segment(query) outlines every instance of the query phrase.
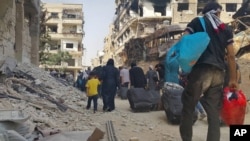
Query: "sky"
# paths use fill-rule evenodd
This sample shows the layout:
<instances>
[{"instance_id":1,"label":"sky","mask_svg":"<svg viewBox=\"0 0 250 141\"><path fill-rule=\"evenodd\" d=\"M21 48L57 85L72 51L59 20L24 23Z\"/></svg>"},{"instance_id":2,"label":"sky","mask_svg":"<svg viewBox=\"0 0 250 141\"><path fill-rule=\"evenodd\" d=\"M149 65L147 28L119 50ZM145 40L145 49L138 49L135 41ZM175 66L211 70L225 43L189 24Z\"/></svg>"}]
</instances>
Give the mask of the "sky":
<instances>
[{"instance_id":1,"label":"sky","mask_svg":"<svg viewBox=\"0 0 250 141\"><path fill-rule=\"evenodd\" d=\"M79 4L83 4L83 11L85 24L84 25L85 36L83 39L84 48L86 48L86 52L85 50L86 55L83 60L83 65L91 65L91 59L97 57L97 52L103 50L104 44L104 39L107 34L108 36L109 26L112 22L113 22L115 14L115 0L41 0L42 2L47 3L66 3Z\"/></svg>"}]
</instances>

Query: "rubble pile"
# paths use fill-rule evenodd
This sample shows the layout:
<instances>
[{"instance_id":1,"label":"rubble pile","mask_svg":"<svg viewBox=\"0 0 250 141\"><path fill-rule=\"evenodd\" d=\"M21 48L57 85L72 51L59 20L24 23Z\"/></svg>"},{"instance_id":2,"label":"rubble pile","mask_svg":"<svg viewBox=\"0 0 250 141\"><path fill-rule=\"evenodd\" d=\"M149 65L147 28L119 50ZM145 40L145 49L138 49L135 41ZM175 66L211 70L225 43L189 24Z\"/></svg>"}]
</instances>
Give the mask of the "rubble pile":
<instances>
[{"instance_id":1,"label":"rubble pile","mask_svg":"<svg viewBox=\"0 0 250 141\"><path fill-rule=\"evenodd\" d=\"M20 134L25 138L29 140L33 140L40 137L39 133L43 133L43 131L47 131L51 130L50 135L54 132L65 131L83 131L91 129L88 125L84 126L78 122L83 122L87 120L87 116L83 112L83 108L86 103L86 97L84 93L70 85L66 81L56 78L52 76L47 72L36 67L30 65L24 64L20 64L12 70L5 64L5 68L1 71L0 92L0 132L8 129L4 128L3 124L10 121L17 124L21 123L25 123L25 127L29 130L24 134ZM33 133L37 131L38 132L35 136ZM0 136L1 139L1 133Z\"/></svg>"},{"instance_id":2,"label":"rubble pile","mask_svg":"<svg viewBox=\"0 0 250 141\"><path fill-rule=\"evenodd\" d=\"M245 54L249 52L250 48L249 50L250 44L250 29L248 29L243 31L242 31L236 34L235 35L234 40L235 44L234 42L234 47L236 55L236 57L240 57Z\"/></svg>"}]
</instances>

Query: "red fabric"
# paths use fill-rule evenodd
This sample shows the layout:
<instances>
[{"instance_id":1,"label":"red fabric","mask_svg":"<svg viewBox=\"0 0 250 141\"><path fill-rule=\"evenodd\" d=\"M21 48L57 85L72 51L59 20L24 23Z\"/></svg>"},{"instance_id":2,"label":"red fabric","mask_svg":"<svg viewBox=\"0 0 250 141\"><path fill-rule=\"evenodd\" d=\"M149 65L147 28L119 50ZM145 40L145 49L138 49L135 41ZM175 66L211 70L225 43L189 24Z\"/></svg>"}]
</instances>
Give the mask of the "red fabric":
<instances>
[{"instance_id":1,"label":"red fabric","mask_svg":"<svg viewBox=\"0 0 250 141\"><path fill-rule=\"evenodd\" d=\"M222 30L226 29L225 28L225 24L223 23L219 25L219 28Z\"/></svg>"},{"instance_id":2,"label":"red fabric","mask_svg":"<svg viewBox=\"0 0 250 141\"><path fill-rule=\"evenodd\" d=\"M246 98L244 94L241 90L237 91L232 91L227 87L225 88L224 89L224 93L223 104L221 112L221 117L225 124L230 125L242 125L244 122L246 107L247 102ZM232 93L235 93L236 98L232 98Z\"/></svg>"}]
</instances>

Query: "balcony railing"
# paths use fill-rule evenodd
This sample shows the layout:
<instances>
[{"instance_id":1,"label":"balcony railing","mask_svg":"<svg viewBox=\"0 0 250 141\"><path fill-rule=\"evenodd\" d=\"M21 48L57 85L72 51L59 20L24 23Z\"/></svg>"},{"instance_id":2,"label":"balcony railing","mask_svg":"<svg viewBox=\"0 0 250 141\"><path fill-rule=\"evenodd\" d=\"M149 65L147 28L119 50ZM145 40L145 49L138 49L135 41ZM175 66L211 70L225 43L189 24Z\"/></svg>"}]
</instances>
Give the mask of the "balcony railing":
<instances>
[{"instance_id":1,"label":"balcony railing","mask_svg":"<svg viewBox=\"0 0 250 141\"><path fill-rule=\"evenodd\" d=\"M66 14L68 15L64 14L66 15L62 15L62 19L65 20L65 19L72 20L82 20L83 18L83 16L81 15L72 15Z\"/></svg>"},{"instance_id":2,"label":"balcony railing","mask_svg":"<svg viewBox=\"0 0 250 141\"><path fill-rule=\"evenodd\" d=\"M82 40L83 36L83 33L50 33L51 38L54 39L70 38L81 40Z\"/></svg>"}]
</instances>

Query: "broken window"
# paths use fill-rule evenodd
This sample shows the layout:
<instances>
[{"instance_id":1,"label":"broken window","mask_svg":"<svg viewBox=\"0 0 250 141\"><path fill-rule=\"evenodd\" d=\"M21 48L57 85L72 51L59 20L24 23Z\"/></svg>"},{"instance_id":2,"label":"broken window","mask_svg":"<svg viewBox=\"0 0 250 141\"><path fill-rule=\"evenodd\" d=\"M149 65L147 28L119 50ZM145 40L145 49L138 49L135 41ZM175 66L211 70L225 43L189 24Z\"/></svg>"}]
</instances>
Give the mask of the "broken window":
<instances>
[{"instance_id":1,"label":"broken window","mask_svg":"<svg viewBox=\"0 0 250 141\"><path fill-rule=\"evenodd\" d=\"M73 49L73 45L74 47L73 43L66 43L66 48L69 49Z\"/></svg>"},{"instance_id":2,"label":"broken window","mask_svg":"<svg viewBox=\"0 0 250 141\"><path fill-rule=\"evenodd\" d=\"M205 0L199 0L197 6L197 15L201 14L206 4L204 1Z\"/></svg>"},{"instance_id":3,"label":"broken window","mask_svg":"<svg viewBox=\"0 0 250 141\"><path fill-rule=\"evenodd\" d=\"M198 0L198 3L207 3L207 0Z\"/></svg>"},{"instance_id":4,"label":"broken window","mask_svg":"<svg viewBox=\"0 0 250 141\"><path fill-rule=\"evenodd\" d=\"M180 12L184 10L189 10L189 3L178 3L178 6L177 11Z\"/></svg>"},{"instance_id":5,"label":"broken window","mask_svg":"<svg viewBox=\"0 0 250 141\"><path fill-rule=\"evenodd\" d=\"M235 3L227 3L226 6L226 12L235 12L237 9L237 4Z\"/></svg>"},{"instance_id":6,"label":"broken window","mask_svg":"<svg viewBox=\"0 0 250 141\"><path fill-rule=\"evenodd\" d=\"M51 45L50 50L58 50L60 45Z\"/></svg>"},{"instance_id":7,"label":"broken window","mask_svg":"<svg viewBox=\"0 0 250 141\"><path fill-rule=\"evenodd\" d=\"M60 45L58 44L61 42L57 41L51 41L50 50L56 50L60 49Z\"/></svg>"},{"instance_id":8,"label":"broken window","mask_svg":"<svg viewBox=\"0 0 250 141\"><path fill-rule=\"evenodd\" d=\"M58 29L57 25L48 25L48 30L49 32L53 32L57 33L57 27Z\"/></svg>"},{"instance_id":9,"label":"broken window","mask_svg":"<svg viewBox=\"0 0 250 141\"><path fill-rule=\"evenodd\" d=\"M68 66L75 66L75 59L69 59L66 61L68 64Z\"/></svg>"},{"instance_id":10,"label":"broken window","mask_svg":"<svg viewBox=\"0 0 250 141\"><path fill-rule=\"evenodd\" d=\"M58 13L52 12L51 14L51 18L58 19L59 18Z\"/></svg>"},{"instance_id":11,"label":"broken window","mask_svg":"<svg viewBox=\"0 0 250 141\"><path fill-rule=\"evenodd\" d=\"M131 4L131 5L130 9L135 12L138 13L139 5L139 0L133 0Z\"/></svg>"},{"instance_id":12,"label":"broken window","mask_svg":"<svg viewBox=\"0 0 250 141\"><path fill-rule=\"evenodd\" d=\"M76 17L76 15L74 14L69 14L68 13L67 18L70 18L75 19Z\"/></svg>"},{"instance_id":13,"label":"broken window","mask_svg":"<svg viewBox=\"0 0 250 141\"><path fill-rule=\"evenodd\" d=\"M161 16L166 16L166 6L154 6L154 12L158 12L161 13Z\"/></svg>"}]
</instances>

